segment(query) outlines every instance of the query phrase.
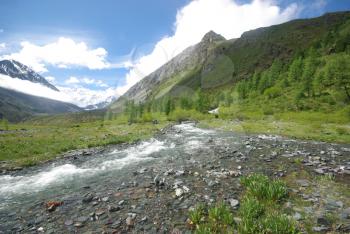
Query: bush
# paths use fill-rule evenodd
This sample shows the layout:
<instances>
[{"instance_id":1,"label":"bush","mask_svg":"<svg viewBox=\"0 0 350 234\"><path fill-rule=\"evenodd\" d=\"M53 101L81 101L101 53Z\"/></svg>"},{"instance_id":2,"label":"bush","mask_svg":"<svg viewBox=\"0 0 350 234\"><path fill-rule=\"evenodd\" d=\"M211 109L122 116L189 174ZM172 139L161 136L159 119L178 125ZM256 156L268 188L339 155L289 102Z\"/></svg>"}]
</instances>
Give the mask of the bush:
<instances>
[{"instance_id":1,"label":"bush","mask_svg":"<svg viewBox=\"0 0 350 234\"><path fill-rule=\"evenodd\" d=\"M299 232L296 227L295 222L289 219L286 215L276 213L274 214L269 215L262 220L261 225L261 226L264 231L263 233L276 234L294 234L299 233Z\"/></svg>"},{"instance_id":2,"label":"bush","mask_svg":"<svg viewBox=\"0 0 350 234\"><path fill-rule=\"evenodd\" d=\"M211 207L207 210L205 206L201 205L197 206L193 211L190 211L189 215L190 225L192 225L195 230L195 233L199 234L208 233L232 233L234 226L234 222L233 215L231 212L229 207L224 203L220 203L215 206Z\"/></svg>"},{"instance_id":3,"label":"bush","mask_svg":"<svg viewBox=\"0 0 350 234\"><path fill-rule=\"evenodd\" d=\"M241 178L241 181L242 185L246 187L247 193L247 194L256 198L260 200L279 201L280 201L288 195L287 187L283 181L277 179L272 181L270 181L268 177L264 175L258 174L252 174L252 175Z\"/></svg>"},{"instance_id":4,"label":"bush","mask_svg":"<svg viewBox=\"0 0 350 234\"><path fill-rule=\"evenodd\" d=\"M189 223L197 234L222 233L229 233L250 234L260 233L269 234L294 234L299 233L295 222L289 219L286 215L281 212L281 206L280 201L287 196L287 189L285 184L279 180L271 180L266 176L258 174L252 174L252 175L241 178L241 182L246 189L237 214L241 220L236 224L234 221L233 214L228 206L223 203L220 203L214 207L207 209L202 205L200 205L194 210L189 212Z\"/></svg>"},{"instance_id":5,"label":"bush","mask_svg":"<svg viewBox=\"0 0 350 234\"><path fill-rule=\"evenodd\" d=\"M276 87L271 87L269 88L264 91L264 95L268 97L268 99L276 98L277 97L281 95L281 89Z\"/></svg>"},{"instance_id":6,"label":"bush","mask_svg":"<svg viewBox=\"0 0 350 234\"><path fill-rule=\"evenodd\" d=\"M264 211L264 207L256 198L252 197L246 197L241 204L239 211L241 216L245 218L246 219L256 219L262 215L263 215Z\"/></svg>"}]
</instances>

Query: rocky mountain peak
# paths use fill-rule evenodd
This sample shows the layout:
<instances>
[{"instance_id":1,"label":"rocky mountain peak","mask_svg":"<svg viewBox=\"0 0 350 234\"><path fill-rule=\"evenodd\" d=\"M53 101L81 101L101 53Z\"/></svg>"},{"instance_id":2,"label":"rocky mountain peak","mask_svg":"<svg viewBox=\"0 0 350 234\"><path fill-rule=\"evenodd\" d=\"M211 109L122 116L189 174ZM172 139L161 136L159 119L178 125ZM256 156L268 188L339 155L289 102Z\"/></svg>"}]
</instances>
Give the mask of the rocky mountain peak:
<instances>
[{"instance_id":1,"label":"rocky mountain peak","mask_svg":"<svg viewBox=\"0 0 350 234\"><path fill-rule=\"evenodd\" d=\"M222 35L218 34L211 30L212 31L207 32L204 36L201 41L203 43L210 43L222 41L226 40Z\"/></svg>"}]
</instances>

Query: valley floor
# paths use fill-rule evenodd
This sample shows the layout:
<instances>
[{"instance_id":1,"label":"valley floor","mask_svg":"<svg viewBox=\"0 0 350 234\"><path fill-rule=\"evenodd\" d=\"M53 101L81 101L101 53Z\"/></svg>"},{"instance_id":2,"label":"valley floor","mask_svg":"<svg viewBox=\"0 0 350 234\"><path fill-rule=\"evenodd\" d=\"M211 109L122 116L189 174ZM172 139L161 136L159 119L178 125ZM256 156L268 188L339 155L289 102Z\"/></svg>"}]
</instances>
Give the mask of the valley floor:
<instances>
[{"instance_id":1,"label":"valley floor","mask_svg":"<svg viewBox=\"0 0 350 234\"><path fill-rule=\"evenodd\" d=\"M192 228L189 212L200 203L211 206L221 202L227 204L238 227L242 221L240 206L244 206L244 188L241 180L243 176L253 173L267 174L270 178L278 178L286 184L288 189L288 196L279 203L269 203L268 209L291 220L299 230L308 233L348 233L350 229L350 186L349 182L350 164L349 160L350 144L334 144L297 140L277 136L234 133L226 131L203 129L197 127L193 124L188 123L166 128L152 139L133 144L126 144L107 148L103 151L90 154L71 154L61 160L9 173L0 177L0 233L25 233L38 231L48 233L83 233L87 232L124 233L184 233ZM289 230L282 233L294 233ZM267 216L261 213L262 219Z\"/></svg>"},{"instance_id":2,"label":"valley floor","mask_svg":"<svg viewBox=\"0 0 350 234\"><path fill-rule=\"evenodd\" d=\"M167 117L163 114L156 114L157 124L150 122L143 122L128 124L126 117L119 117L113 120L109 120L99 117L95 120L82 120L80 116L55 116L36 119L22 123L16 124L10 124L6 130L0 130L0 170L15 169L19 169L26 166L30 166L60 157L67 152L77 150L81 152L98 150L99 146L100 147L122 143L130 143L149 138L158 132L159 130L184 118L193 119L198 119L200 128L210 128L249 134L254 133L259 133L279 135L299 139L303 139L337 143L350 143L350 124L336 121L338 119L333 120L334 117L325 115L321 113L291 113L281 114L288 117L280 117L260 115L256 116L249 113L243 113L246 118L215 118L211 115L206 115L191 111L187 112L175 113Z\"/></svg>"}]
</instances>

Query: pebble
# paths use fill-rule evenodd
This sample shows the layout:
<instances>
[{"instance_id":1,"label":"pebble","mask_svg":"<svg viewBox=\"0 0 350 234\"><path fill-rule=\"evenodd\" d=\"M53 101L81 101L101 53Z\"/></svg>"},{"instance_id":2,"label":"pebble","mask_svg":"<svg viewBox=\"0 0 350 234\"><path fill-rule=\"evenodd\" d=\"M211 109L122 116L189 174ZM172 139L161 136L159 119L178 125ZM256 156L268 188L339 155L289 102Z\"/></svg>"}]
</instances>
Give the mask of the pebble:
<instances>
[{"instance_id":1,"label":"pebble","mask_svg":"<svg viewBox=\"0 0 350 234\"><path fill-rule=\"evenodd\" d=\"M104 197L101 199L104 203L105 202L109 201L109 197L107 196L108 197Z\"/></svg>"},{"instance_id":2,"label":"pebble","mask_svg":"<svg viewBox=\"0 0 350 234\"><path fill-rule=\"evenodd\" d=\"M329 228L328 227L320 226L316 226L318 227L313 227L312 230L316 232L324 232L329 230Z\"/></svg>"},{"instance_id":3,"label":"pebble","mask_svg":"<svg viewBox=\"0 0 350 234\"><path fill-rule=\"evenodd\" d=\"M239 204L239 201L235 199L229 199L229 202L232 208L237 208Z\"/></svg>"},{"instance_id":4,"label":"pebble","mask_svg":"<svg viewBox=\"0 0 350 234\"><path fill-rule=\"evenodd\" d=\"M87 194L82 200L83 203L88 203L92 201L93 200L93 196L91 194Z\"/></svg>"},{"instance_id":5,"label":"pebble","mask_svg":"<svg viewBox=\"0 0 350 234\"><path fill-rule=\"evenodd\" d=\"M133 226L134 226L136 215L135 213L129 213L127 218L126 219L126 225L130 227Z\"/></svg>"},{"instance_id":6,"label":"pebble","mask_svg":"<svg viewBox=\"0 0 350 234\"><path fill-rule=\"evenodd\" d=\"M79 222L78 222L74 224L74 226L80 228L78 227L83 227L85 225L83 223Z\"/></svg>"},{"instance_id":7,"label":"pebble","mask_svg":"<svg viewBox=\"0 0 350 234\"><path fill-rule=\"evenodd\" d=\"M296 212L293 216L293 218L297 221L302 220L302 215L300 213Z\"/></svg>"},{"instance_id":8,"label":"pebble","mask_svg":"<svg viewBox=\"0 0 350 234\"><path fill-rule=\"evenodd\" d=\"M89 217L83 216L80 217L76 219L78 220L75 221L83 223L88 221L89 219Z\"/></svg>"},{"instance_id":9,"label":"pebble","mask_svg":"<svg viewBox=\"0 0 350 234\"><path fill-rule=\"evenodd\" d=\"M64 224L67 226L69 226L73 225L73 221L71 220L66 220Z\"/></svg>"},{"instance_id":10,"label":"pebble","mask_svg":"<svg viewBox=\"0 0 350 234\"><path fill-rule=\"evenodd\" d=\"M299 179L301 180L296 180L296 183L301 186L303 187L307 187L311 184L310 183L309 181L304 179Z\"/></svg>"},{"instance_id":11,"label":"pebble","mask_svg":"<svg viewBox=\"0 0 350 234\"><path fill-rule=\"evenodd\" d=\"M322 168L318 168L313 170L315 171L315 172L319 174L325 174L325 172Z\"/></svg>"},{"instance_id":12,"label":"pebble","mask_svg":"<svg viewBox=\"0 0 350 234\"><path fill-rule=\"evenodd\" d=\"M108 206L108 211L111 212L115 212L121 210L121 207L117 206Z\"/></svg>"},{"instance_id":13,"label":"pebble","mask_svg":"<svg viewBox=\"0 0 350 234\"><path fill-rule=\"evenodd\" d=\"M182 188L176 188L175 190L175 194L177 197L181 197L184 193L184 192Z\"/></svg>"}]
</instances>

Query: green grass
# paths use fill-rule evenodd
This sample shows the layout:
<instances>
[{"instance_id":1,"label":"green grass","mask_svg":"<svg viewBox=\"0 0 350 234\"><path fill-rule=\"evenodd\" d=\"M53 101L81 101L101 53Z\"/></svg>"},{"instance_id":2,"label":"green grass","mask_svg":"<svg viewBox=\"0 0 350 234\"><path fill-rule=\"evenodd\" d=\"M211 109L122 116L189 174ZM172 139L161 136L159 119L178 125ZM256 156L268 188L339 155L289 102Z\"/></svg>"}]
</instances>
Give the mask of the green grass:
<instances>
[{"instance_id":1,"label":"green grass","mask_svg":"<svg viewBox=\"0 0 350 234\"><path fill-rule=\"evenodd\" d=\"M265 115L258 107L253 111L250 107L244 108L245 107L237 107L224 108L220 108L219 120L214 118L202 120L200 126L219 129L228 131L232 131L248 133L257 133L274 134L302 139L316 140L328 142L350 143L350 121L344 109L334 113L312 112L305 111L295 112L282 112L271 115Z\"/></svg>"},{"instance_id":2,"label":"green grass","mask_svg":"<svg viewBox=\"0 0 350 234\"><path fill-rule=\"evenodd\" d=\"M241 183L245 188L246 186L246 191L247 195L259 199L257 200L268 201L280 201L288 195L287 189L285 183L280 180L271 180L266 176L265 176L258 174L255 174L241 178Z\"/></svg>"},{"instance_id":3,"label":"green grass","mask_svg":"<svg viewBox=\"0 0 350 234\"><path fill-rule=\"evenodd\" d=\"M28 122L17 124L9 124L9 132L2 132L0 135L0 161L6 161L9 167L20 166L27 166L36 164L40 162L52 159L62 153L70 150L115 144L126 142L132 142L148 138L154 134L160 129L167 125L168 121L163 121L155 125L149 122L143 123L139 123L128 125L125 117L119 117L113 120L105 120L101 119L90 121L84 121L80 120L74 121L68 119L73 117L59 116L54 117L46 117L42 119L39 118Z\"/></svg>"},{"instance_id":4,"label":"green grass","mask_svg":"<svg viewBox=\"0 0 350 234\"><path fill-rule=\"evenodd\" d=\"M266 176L259 174L253 174L240 179L245 190L242 196L240 206L238 211L232 212L228 205L222 202L212 207L207 207L200 205L189 213L189 223L195 233L201 234L212 233L233 233L237 232L241 234L270 233L273 234L293 234L300 233L296 224L293 220L284 213L282 207L284 199L288 197L287 188L286 184L282 181L277 179L271 180ZM238 222L235 222L235 216Z\"/></svg>"}]
</instances>

